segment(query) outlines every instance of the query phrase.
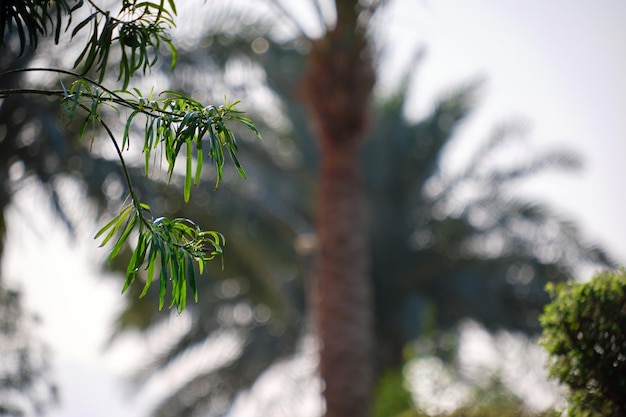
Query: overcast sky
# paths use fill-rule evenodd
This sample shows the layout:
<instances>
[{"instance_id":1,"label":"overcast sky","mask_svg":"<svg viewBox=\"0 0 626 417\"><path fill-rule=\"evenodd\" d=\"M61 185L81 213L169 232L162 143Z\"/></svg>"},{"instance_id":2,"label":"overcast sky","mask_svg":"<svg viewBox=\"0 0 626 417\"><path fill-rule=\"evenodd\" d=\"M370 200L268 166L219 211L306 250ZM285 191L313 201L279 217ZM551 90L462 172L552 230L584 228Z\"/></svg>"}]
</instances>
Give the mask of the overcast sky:
<instances>
[{"instance_id":1,"label":"overcast sky","mask_svg":"<svg viewBox=\"0 0 626 417\"><path fill-rule=\"evenodd\" d=\"M593 3L585 0L483 0L465 1L443 0L398 0L390 12L388 37L398 64L387 68L383 83L392 82L390 75L416 48L425 47L426 55L418 69L415 99L408 113L413 116L424 114L439 94L458 83L480 76L486 79L479 109L474 117L460 132L458 157L462 158L463 149L486 137L490 127L505 119L524 118L530 128L528 135L534 150L563 145L577 151L585 161L585 170L575 176L552 175L529 191L550 199L554 206L580 223L586 236L607 245L620 261L626 261L626 224L622 216L626 211L626 127L626 49L623 45L626 40L626 3L622 0L601 0ZM45 326L41 334L56 351L58 378L62 388L64 407L52 413L50 417L135 417L146 409L146 398L128 404L123 394L124 386L116 378L137 352L118 350L112 355L103 355L99 348L108 330L111 311L118 303L119 289L94 278L95 272L89 261L99 249L91 238L97 227L95 223L73 250L55 242L31 244L14 232L10 237L4 271L8 278L29 276L24 286L30 308L39 312L44 319ZM63 235L62 228L43 221L38 226L42 236ZM69 289L82 292L75 303L66 301ZM23 262L24 253L38 252L37 262ZM10 217L16 222L19 217L16 210ZM24 200L20 214L31 202ZM84 321L94 324L90 329L83 326ZM59 257L67 259L67 264L58 263Z\"/></svg>"},{"instance_id":2,"label":"overcast sky","mask_svg":"<svg viewBox=\"0 0 626 417\"><path fill-rule=\"evenodd\" d=\"M626 201L626 188L622 185L626 174L626 90L626 26L622 23L626 12L626 3L618 0L605 0L598 2L559 0L544 1L480 0L461 2L450 0L424 1L402 0L395 3L394 24L389 26L399 52L422 45L427 53L419 66L412 115L424 114L439 94L458 83L480 77L486 79L477 113L460 132L458 152L487 137L490 128L503 120L521 118L527 122L529 140L537 150L562 146L575 151L582 157L585 168L576 176L550 175L527 191L547 198L562 213L577 220L588 237L606 245L621 262L626 261L626 223L623 217Z\"/></svg>"}]
</instances>

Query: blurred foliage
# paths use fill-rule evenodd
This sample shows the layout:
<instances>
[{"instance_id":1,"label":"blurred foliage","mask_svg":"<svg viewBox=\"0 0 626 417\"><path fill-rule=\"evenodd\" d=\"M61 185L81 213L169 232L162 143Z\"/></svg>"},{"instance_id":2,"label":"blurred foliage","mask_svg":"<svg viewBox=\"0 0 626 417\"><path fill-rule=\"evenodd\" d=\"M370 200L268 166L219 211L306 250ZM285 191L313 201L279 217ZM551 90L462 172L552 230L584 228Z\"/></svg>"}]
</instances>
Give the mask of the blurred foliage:
<instances>
[{"instance_id":1,"label":"blurred foliage","mask_svg":"<svg viewBox=\"0 0 626 417\"><path fill-rule=\"evenodd\" d=\"M225 415L239 393L251 388L266 371L300 353L303 336L309 334L306 300L309 274L317 252L312 210L318 154L297 96L298 81L311 44L304 35L284 30L293 27L292 20L268 6L252 9L224 6L212 1L203 13L194 10L194 22L202 31L181 34L176 73L167 74L165 89L185 92L201 103L225 96L246 97L246 110L263 136L263 143L242 135L247 126L233 126L232 131L247 148L239 158L249 177L246 182L239 181L236 166L224 166L223 187L196 187L185 205L180 197L185 194L187 169L173 170L170 179L153 174L146 178L144 155L128 155L126 168L139 198L150 201L151 210L172 218L193 218L202 229L215 224L229 238L224 256L225 271L218 262L210 262L195 283L200 303L188 305L184 313L190 322L183 335L161 344L158 354L149 358L135 378L139 384L164 371L211 338L235 334L240 346L229 359L206 369L200 368L154 407L154 416ZM608 266L613 264L601 248L585 243L576 227L546 206L514 193L520 183L550 169L569 170L579 166L577 157L562 151L535 156L520 152L514 164L496 165L501 151L524 139L515 125L501 125L483 145L466 156L469 162L450 172L441 163L454 143L455 134L476 105L477 83L460 86L438 100L429 114L414 122L403 117L412 71L393 93L380 98L375 108L372 134L362 153L371 205L372 278L375 287L376 359L379 371L398 369L404 361L403 351L408 342L455 326L463 318L472 317L491 329L508 328L536 334L540 329L537 318L549 298L543 289L547 282L569 279L581 265ZM62 200L62 182L67 179L80 183L100 214L109 218L124 205L122 170L101 144L66 140L81 131L80 123L70 125L67 132L59 129L56 103L41 97L14 96L3 99L0 109L0 173L6 202L22 186L34 181L43 184L59 214L71 226L74 214ZM166 327L171 313L153 308L159 301L159 289L149 289L141 300L142 284L128 288L128 303L116 321L116 335L129 332L151 333ZM108 266L125 274L135 248L123 246ZM0 48L2 69L24 67L33 56L26 52L19 63L5 48ZM14 74L0 79L3 88L23 82L23 75ZM135 279L145 283L148 271L140 267ZM145 133L133 124L128 132L143 138ZM217 173L208 170L200 175L204 179Z\"/></svg>"},{"instance_id":2,"label":"blurred foliage","mask_svg":"<svg viewBox=\"0 0 626 417\"><path fill-rule=\"evenodd\" d=\"M596 275L591 281L584 283L549 284L547 288L553 301L547 305L541 319L543 329L542 344L550 355L550 375L568 387L569 415L573 417L586 417L597 416L616 417L626 415L626 319L626 270L622 269L618 272L603 272Z\"/></svg>"},{"instance_id":3,"label":"blurred foliage","mask_svg":"<svg viewBox=\"0 0 626 417\"><path fill-rule=\"evenodd\" d=\"M372 411L372 417L401 417L414 414L414 406L411 394L406 387L406 379L401 369L391 369L384 372L379 379L377 386L375 399Z\"/></svg>"},{"instance_id":4,"label":"blurred foliage","mask_svg":"<svg viewBox=\"0 0 626 417\"><path fill-rule=\"evenodd\" d=\"M522 400L509 391L496 377L489 385L485 387L474 386L474 393L470 404L462 405L452 412L446 413L429 413L418 408L414 403L405 378L400 370L389 370L380 378L372 413L372 417L558 417L556 411L548 410L541 412L534 412L527 407Z\"/></svg>"},{"instance_id":5,"label":"blurred foliage","mask_svg":"<svg viewBox=\"0 0 626 417\"><path fill-rule=\"evenodd\" d=\"M467 406L458 409L451 413L441 414L434 416L418 411L409 412L395 417L557 417L560 415L556 412L551 410L536 413L528 410L517 399L510 402L498 402Z\"/></svg>"},{"instance_id":6,"label":"blurred foliage","mask_svg":"<svg viewBox=\"0 0 626 417\"><path fill-rule=\"evenodd\" d=\"M363 150L363 163L370 199L372 279L375 285L376 359L379 371L398 368L403 362L403 350L409 341L455 326L461 320L469 316L492 328L518 329L535 335L540 330L537 318L549 298L543 289L547 282L569 279L581 265L606 266L613 263L601 248L586 244L574 224L560 217L544 204L531 201L515 193L519 184L550 169L565 171L579 168L579 158L564 150L537 155L518 153L519 159L508 165L497 164L500 153L524 139L516 125L502 125L468 157L468 163L451 172L441 164L459 128L475 106L478 84L462 85L439 99L426 117L414 123L402 116L412 73L389 96L381 97L375 108L373 132ZM247 96L248 111L265 137L262 144L248 143L240 160L250 174L245 184L228 183L217 199L198 190L186 206L175 205L167 194L163 203L188 216L220 224L229 238L225 272L210 268L197 286L202 302L187 308L192 325L177 343L162 348L162 356L146 364L138 380L142 381L163 371L188 352L226 329L236 331L242 342L235 359L216 369L208 369L174 390L155 409L154 415L226 415L228 408L211 409L211 402L233 401L239 392L250 388L265 371L299 353L301 337L309 333L305 300L309 274L316 255L312 208L319 155L297 96L297 85L310 45L306 37L280 32L290 20L272 10L218 7L213 2L210 14L194 14L195 22L205 28L205 33L189 35L178 53L178 73L168 79L168 87L209 98L224 91ZM120 332L158 330L169 318L148 309L150 304L132 297L117 323ZM207 393L207 389L221 380L220 390Z\"/></svg>"},{"instance_id":7,"label":"blurred foliage","mask_svg":"<svg viewBox=\"0 0 626 417\"><path fill-rule=\"evenodd\" d=\"M19 292L9 288L0 280L0 359L0 415L10 417L19 417L33 415L42 415L47 408L58 403L57 389L50 379L50 352L35 335L35 328L39 325L37 317L26 313L22 304L21 296Z\"/></svg>"},{"instance_id":8,"label":"blurred foliage","mask_svg":"<svg viewBox=\"0 0 626 417\"><path fill-rule=\"evenodd\" d=\"M160 46L168 45L173 67L177 58L167 30L173 28L176 11L173 0L154 2L126 0L117 5L117 12L102 9L91 1L33 1L5 1L0 4L0 188L0 239L5 239L4 211L22 186L34 182L43 184L62 219L71 227L73 216L62 201L63 179L74 179L86 185L89 195L103 206L108 202L106 188L118 178L127 186L131 202L96 234L103 237L103 243L116 242L111 250L111 260L123 249L131 247L126 241L135 228L139 228L138 239L127 265L126 290L146 260L148 272L160 268L159 305L163 305L167 286L171 279L172 304L180 311L185 307L188 282L197 298L193 280L197 267L201 272L205 262L220 254L224 239L218 232L205 231L188 219L153 218L151 207L139 200L142 188L133 186L131 171L122 152L126 150L137 129L130 130L133 119L145 118L144 147L146 171L155 158L150 158L150 151L159 148L166 157L171 175L180 150L185 149L185 179L182 194L185 201L190 199L192 182L197 185L202 172L203 151L213 160L218 185L221 179L226 151L241 175L245 174L235 155L238 149L237 141L227 122L239 122L260 138L260 133L233 103L222 106L206 106L179 93L168 91L158 97L144 96L138 88L125 92L131 76L140 71L145 74L157 64ZM9 351L3 363L13 366L2 381L2 389L21 392L36 412L43 412L47 400L32 388L43 381L43 369L30 354L29 342L7 324L5 334ZM52 68L35 68L31 65L42 44L59 44L64 35L72 26L72 19L86 3L92 13L73 27L70 40L75 38L84 45L73 67L82 66L82 73ZM117 46L120 55L118 80L123 89L114 91L101 84L110 68L110 52ZM114 131L105 120L111 109L121 115L120 109L130 110L121 146L117 142ZM97 133L109 138L119 160L109 160L102 152L91 153ZM20 324L18 294L9 290L6 294L6 318ZM22 404L14 405L9 397L0 407L0 414L20 414ZM60 102L70 122L65 131L59 128L58 108ZM56 75L61 88L54 88L46 77L27 77L34 73ZM70 139L75 133L80 142L90 127L92 136L89 147ZM71 124L79 113L85 116L77 126ZM81 37L84 28L90 28L88 37ZM98 82L88 77L95 71ZM143 284L144 292L150 285L149 281ZM116 179L114 172L122 172Z\"/></svg>"}]
</instances>

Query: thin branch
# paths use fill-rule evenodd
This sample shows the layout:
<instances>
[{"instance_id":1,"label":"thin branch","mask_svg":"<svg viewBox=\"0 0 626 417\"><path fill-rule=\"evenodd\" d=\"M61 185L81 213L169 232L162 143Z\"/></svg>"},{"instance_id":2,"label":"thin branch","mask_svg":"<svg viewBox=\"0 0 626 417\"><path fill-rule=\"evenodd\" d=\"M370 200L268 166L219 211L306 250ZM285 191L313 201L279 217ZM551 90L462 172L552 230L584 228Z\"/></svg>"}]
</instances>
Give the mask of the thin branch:
<instances>
[{"instance_id":1,"label":"thin branch","mask_svg":"<svg viewBox=\"0 0 626 417\"><path fill-rule=\"evenodd\" d=\"M27 89L0 89L0 98L6 98L10 96L21 94L31 94L53 96L64 96L64 90L49 90Z\"/></svg>"},{"instance_id":2,"label":"thin branch","mask_svg":"<svg viewBox=\"0 0 626 417\"><path fill-rule=\"evenodd\" d=\"M21 68L0 72L0 77L17 73L28 72L49 72L72 76L78 79L81 79L103 90L111 96L111 100L103 100L115 103L133 110L137 110L144 114L154 117L158 117L153 108L145 107L141 107L125 99L114 91L110 90L102 84L90 78L68 70L49 68ZM0 89L0 98L4 98L10 95L24 93L28 94L49 95L58 95L59 90L18 89ZM177 113L166 110L158 109L158 114L165 114L175 116L179 116ZM61 89L61 95L66 94Z\"/></svg>"},{"instance_id":3,"label":"thin branch","mask_svg":"<svg viewBox=\"0 0 626 417\"><path fill-rule=\"evenodd\" d=\"M139 213L141 212L139 203L140 203L135 194L133 188L128 168L123 157L122 151L114 137L113 133L106 123L100 119L97 119L106 132L114 146L121 164L125 179L134 205L136 209ZM88 107L82 104L78 104L83 110L90 111ZM140 217L143 219L143 216Z\"/></svg>"},{"instance_id":4,"label":"thin branch","mask_svg":"<svg viewBox=\"0 0 626 417\"><path fill-rule=\"evenodd\" d=\"M105 15L109 14L108 13L99 7L96 3L91 0L88 0L88 3L99 13Z\"/></svg>"}]
</instances>

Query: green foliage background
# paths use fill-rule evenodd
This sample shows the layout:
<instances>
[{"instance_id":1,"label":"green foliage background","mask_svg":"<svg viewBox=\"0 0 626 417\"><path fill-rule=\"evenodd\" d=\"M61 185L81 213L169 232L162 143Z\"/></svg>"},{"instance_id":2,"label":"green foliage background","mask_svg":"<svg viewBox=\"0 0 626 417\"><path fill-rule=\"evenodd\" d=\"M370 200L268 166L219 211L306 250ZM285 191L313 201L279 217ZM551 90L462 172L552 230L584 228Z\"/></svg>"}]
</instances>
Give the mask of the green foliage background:
<instances>
[{"instance_id":1,"label":"green foliage background","mask_svg":"<svg viewBox=\"0 0 626 417\"><path fill-rule=\"evenodd\" d=\"M542 344L551 356L550 374L568 387L569 413L570 417L617 417L626 415L626 270L622 269L618 272L607 271L596 275L591 281L584 283L548 284L548 290L554 300L546 307L541 319L543 330Z\"/></svg>"},{"instance_id":2,"label":"green foliage background","mask_svg":"<svg viewBox=\"0 0 626 417\"><path fill-rule=\"evenodd\" d=\"M241 353L231 362L190 379L155 408L154 415L192 415L214 404L227 404L214 414L226 413L240 392L250 389L267 369L298 354L298 343L307 335L306 276L315 255L315 244L302 245L313 229L312 202L318 156L301 107L293 93L310 44L307 38L276 36L277 14L253 9L245 16L213 1L208 25L186 49L174 50L166 31L176 12L172 2L121 2L124 12L114 17L95 9L69 29L75 40L86 34L87 43L75 64L78 72L60 71L64 81L54 90L9 90L6 84L23 82L22 73L10 71L1 78L2 120L13 120L12 112L28 107L32 118L40 117L54 127L54 105L38 106L16 94L46 94L62 100L72 123L67 130L96 141L102 136L114 145L123 164L127 145L138 140L146 161L123 166L88 151L88 140L78 145L56 130L48 129L29 148L18 144L21 125L9 127L9 139L0 143L2 154L24 162L26 175L50 185L57 175L68 174L80 179L100 206L122 207L97 235L106 243L112 243L110 267L123 272L131 298L117 320L117 331L150 332L170 316L153 307L164 304L163 284L172 283L172 305L180 310L186 306L187 288L202 301L187 308L191 323L189 331L151 359L136 378L142 383L185 355L190 350L224 331L234 331L241 340ZM362 154L372 206L371 254L374 286L378 366L383 376L380 390L402 381L400 353L408 341L455 326L462 318L473 317L491 328L514 328L530 333L538 331L537 314L548 299L542 289L546 281L567 279L580 264L605 265L612 263L601 248L585 244L574 224L561 219L548 207L511 193L518 181L553 168L561 170L579 167L578 159L564 151L529 157L514 166L492 168L498 152L519 136L514 125L499 126L458 172L444 172L440 163L457 131L474 108L478 85L464 85L441 97L422 120L411 122L402 117L412 72L395 92L377 104L372 135ZM232 106L208 106L179 94L126 88L131 75L160 69L159 51L187 71L186 76L168 73L169 88L220 99L226 91L252 98L258 89L269 89L280 104L272 109L263 102L250 110L264 134L264 142L246 142L246 152L237 158L238 138L258 135L258 130ZM3 1L3 38L17 35L23 59L40 43L39 35L60 34L66 22L57 19L89 3L58 1L54 5L66 5L53 14L45 1ZM251 177L243 186L231 180L217 198L202 186L190 191L202 176L203 157L213 158L217 184L227 154L235 162L233 172L244 176L243 164ZM102 194L102 183L121 170L131 201L108 201ZM169 187L145 176L155 150L162 150L167 158ZM104 72L115 48L123 55L116 74L125 91L107 89ZM222 272L218 261L204 267L204 261L221 254L222 235L203 228L216 223L229 239L228 269ZM113 108L132 114L121 126L120 145L101 110ZM263 74L236 84L227 69L239 65ZM482 406L458 411L455 415L496 415ZM59 157L57 171L49 171L46 154ZM249 320L233 320L234 309L250 312ZM406 406L408 395L391 389L396 401ZM159 291L147 291L159 268ZM503 415L512 415L515 405L496 408ZM273 111L288 121L279 126L270 116ZM268 48L262 54L252 47L260 39ZM79 154L79 169L64 163ZM403 411L392 404L383 414ZM466 200L466 190L480 191ZM490 242L503 242L495 251ZM135 4L151 6L133 11ZM138 277L145 285L131 285ZM196 282L195 272L205 272ZM7 60L11 66L25 63Z\"/></svg>"}]
</instances>

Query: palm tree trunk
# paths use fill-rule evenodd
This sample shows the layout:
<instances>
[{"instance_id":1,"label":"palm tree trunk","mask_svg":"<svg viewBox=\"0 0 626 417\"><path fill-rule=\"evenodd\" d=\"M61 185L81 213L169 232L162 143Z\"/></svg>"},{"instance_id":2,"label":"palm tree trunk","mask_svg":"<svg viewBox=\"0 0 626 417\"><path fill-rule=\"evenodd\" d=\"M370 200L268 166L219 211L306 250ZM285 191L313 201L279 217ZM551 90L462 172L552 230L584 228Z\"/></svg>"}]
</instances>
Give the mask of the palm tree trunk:
<instances>
[{"instance_id":1,"label":"palm tree trunk","mask_svg":"<svg viewBox=\"0 0 626 417\"><path fill-rule=\"evenodd\" d=\"M367 249L363 191L355 153L336 148L326 148L322 161L317 210L317 228L320 244L319 262L313 303L319 338L321 343L320 375L325 385L326 417L345 417L354 416L363 417L368 414L372 391L372 319L371 290Z\"/></svg>"},{"instance_id":2,"label":"palm tree trunk","mask_svg":"<svg viewBox=\"0 0 626 417\"><path fill-rule=\"evenodd\" d=\"M372 62L368 54L366 38L357 25L357 1L337 1L338 17L336 27L315 43L309 62L309 67L302 84L302 98L308 108L311 122L316 134L320 150L320 173L316 225L320 248L318 265L312 295L312 307L321 346L319 372L323 382L327 417L363 417L368 416L373 388L372 347L373 343L372 320L372 302L366 220L366 205L358 155L358 150L367 127L369 115L369 102L375 78Z\"/></svg>"}]
</instances>

